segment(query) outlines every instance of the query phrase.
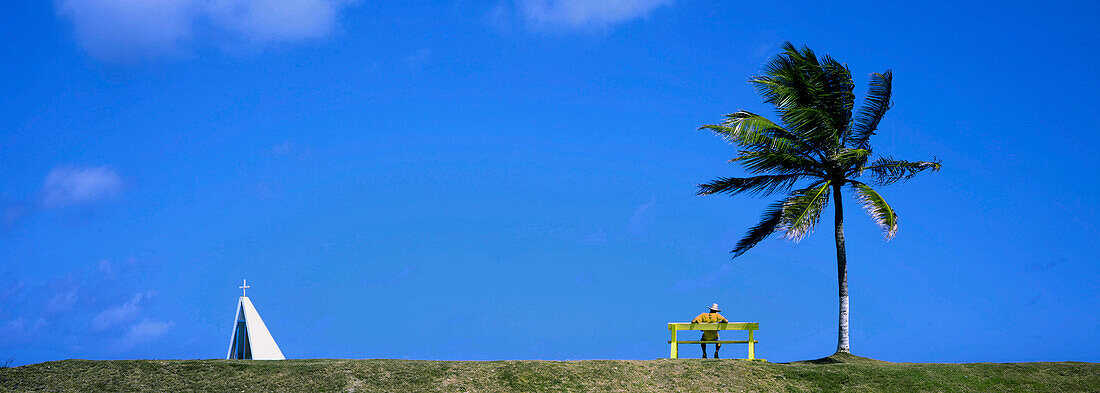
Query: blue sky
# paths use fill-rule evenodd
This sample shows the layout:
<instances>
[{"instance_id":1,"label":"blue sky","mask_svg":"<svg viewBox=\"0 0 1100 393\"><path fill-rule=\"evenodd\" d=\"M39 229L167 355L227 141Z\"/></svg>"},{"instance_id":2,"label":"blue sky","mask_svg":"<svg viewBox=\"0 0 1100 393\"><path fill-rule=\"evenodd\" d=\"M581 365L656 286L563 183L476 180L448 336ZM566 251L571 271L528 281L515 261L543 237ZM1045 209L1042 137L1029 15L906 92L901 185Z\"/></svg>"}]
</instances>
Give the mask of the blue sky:
<instances>
[{"instance_id":1,"label":"blue sky","mask_svg":"<svg viewBox=\"0 0 1100 393\"><path fill-rule=\"evenodd\" d=\"M717 301L731 320L760 321L758 355L779 362L832 354L836 338L835 255L828 225L799 243L770 238L734 262L727 253L769 201L750 197L694 196L696 183L744 172L727 162L735 149L696 128L740 108L770 114L746 82L787 39L848 63L862 95L869 73L894 70L894 105L873 141L877 152L908 159L942 159L944 169L882 191L900 215L900 234L888 243L850 197L846 202L852 317L852 348L856 354L893 361L931 362L1100 361L1097 228L1100 181L1092 165L1099 154L1098 6L1095 2L969 4L957 2L885 3L523 0L430 2L202 0L10 2L0 20L0 169L0 356L21 364L68 358L215 358L225 356L240 280L248 278L251 297L286 356L296 358L524 359L655 358L667 356L667 321L686 321ZM725 348L726 357L742 356L744 347Z\"/></svg>"}]
</instances>

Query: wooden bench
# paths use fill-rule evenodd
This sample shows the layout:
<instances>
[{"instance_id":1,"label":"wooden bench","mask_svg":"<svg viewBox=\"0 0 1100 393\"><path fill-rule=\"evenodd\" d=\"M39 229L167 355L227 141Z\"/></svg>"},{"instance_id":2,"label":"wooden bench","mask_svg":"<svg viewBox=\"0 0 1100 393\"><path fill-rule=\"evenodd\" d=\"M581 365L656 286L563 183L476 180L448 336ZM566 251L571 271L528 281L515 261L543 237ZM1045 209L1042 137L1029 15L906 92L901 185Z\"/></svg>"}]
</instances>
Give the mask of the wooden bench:
<instances>
[{"instance_id":1,"label":"wooden bench","mask_svg":"<svg viewBox=\"0 0 1100 393\"><path fill-rule=\"evenodd\" d=\"M678 359L678 344L748 344L748 358L739 360L760 361L766 362L766 359L755 359L755 344L759 342L754 339L754 331L759 329L758 323L752 322L731 322L727 323L668 323L668 328L671 333L671 340L667 342L671 344L670 359ZM715 340L711 341L691 340L677 340L677 332L686 330L716 331L723 330L747 330L749 333L748 340Z\"/></svg>"}]
</instances>

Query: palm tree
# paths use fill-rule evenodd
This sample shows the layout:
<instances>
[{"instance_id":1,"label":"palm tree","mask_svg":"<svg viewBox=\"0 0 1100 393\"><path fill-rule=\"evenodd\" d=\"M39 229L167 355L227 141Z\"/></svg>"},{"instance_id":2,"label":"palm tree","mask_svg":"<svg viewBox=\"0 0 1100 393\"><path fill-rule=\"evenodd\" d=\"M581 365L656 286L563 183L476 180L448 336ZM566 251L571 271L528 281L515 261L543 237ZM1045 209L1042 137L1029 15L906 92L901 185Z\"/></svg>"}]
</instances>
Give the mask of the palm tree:
<instances>
[{"instance_id":1,"label":"palm tree","mask_svg":"<svg viewBox=\"0 0 1100 393\"><path fill-rule=\"evenodd\" d=\"M751 228L731 252L735 259L776 231L782 231L787 239L798 241L814 229L831 196L834 204L839 300L838 354L850 354L849 335L849 299L847 287L847 270L841 193L846 185L890 240L897 232L897 213L871 185L883 186L906 180L925 170L938 171L941 166L940 161L907 161L881 156L873 161L869 141L890 106L892 71L871 74L869 89L862 108L853 117L854 85L848 68L827 55L819 59L807 46L800 49L786 41L783 51L767 64L762 75L753 77L749 81L766 102L776 108L782 126L762 116L743 110L727 115L721 124L705 125L699 129L709 129L740 148L738 156L729 161L741 163L754 177L721 177L699 186L698 195L725 194L786 195L766 209L759 224ZM795 184L809 182L805 188L795 189ZM858 181L866 172L870 175L866 182Z\"/></svg>"}]
</instances>

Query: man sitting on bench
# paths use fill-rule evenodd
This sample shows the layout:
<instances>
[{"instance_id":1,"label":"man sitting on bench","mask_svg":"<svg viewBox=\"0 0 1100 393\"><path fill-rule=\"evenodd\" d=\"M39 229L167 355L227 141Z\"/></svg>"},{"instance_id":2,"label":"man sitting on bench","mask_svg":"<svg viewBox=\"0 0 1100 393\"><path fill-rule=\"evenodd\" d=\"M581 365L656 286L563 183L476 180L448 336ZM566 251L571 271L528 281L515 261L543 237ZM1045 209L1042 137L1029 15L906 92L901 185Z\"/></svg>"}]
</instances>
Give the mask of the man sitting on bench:
<instances>
[{"instance_id":1,"label":"man sitting on bench","mask_svg":"<svg viewBox=\"0 0 1100 393\"><path fill-rule=\"evenodd\" d=\"M713 303L709 308L709 312L700 314L691 321L693 323L715 323L728 322L728 319L717 313L721 312L717 303ZM704 330L700 341L717 341L719 337L717 330ZM715 344L714 359L719 359L719 352L721 344ZM702 356L703 360L707 358L706 344L700 344L703 352Z\"/></svg>"}]
</instances>

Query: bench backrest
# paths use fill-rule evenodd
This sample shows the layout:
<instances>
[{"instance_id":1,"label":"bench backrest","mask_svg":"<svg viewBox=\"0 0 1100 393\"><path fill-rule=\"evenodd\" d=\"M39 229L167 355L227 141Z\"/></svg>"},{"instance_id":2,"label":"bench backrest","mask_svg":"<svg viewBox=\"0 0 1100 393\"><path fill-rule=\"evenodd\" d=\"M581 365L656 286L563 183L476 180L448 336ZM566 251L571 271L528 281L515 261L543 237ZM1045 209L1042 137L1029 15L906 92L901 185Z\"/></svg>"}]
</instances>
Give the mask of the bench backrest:
<instances>
[{"instance_id":1,"label":"bench backrest","mask_svg":"<svg viewBox=\"0 0 1100 393\"><path fill-rule=\"evenodd\" d=\"M759 324L755 322L732 322L728 323L668 323L669 330L677 331L682 330L759 330Z\"/></svg>"}]
</instances>

